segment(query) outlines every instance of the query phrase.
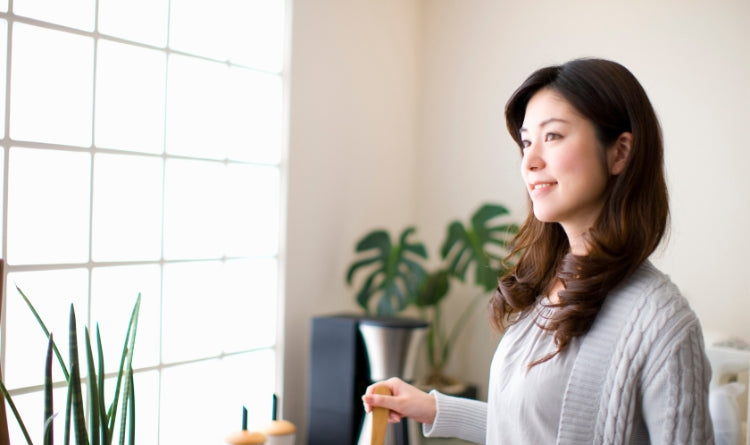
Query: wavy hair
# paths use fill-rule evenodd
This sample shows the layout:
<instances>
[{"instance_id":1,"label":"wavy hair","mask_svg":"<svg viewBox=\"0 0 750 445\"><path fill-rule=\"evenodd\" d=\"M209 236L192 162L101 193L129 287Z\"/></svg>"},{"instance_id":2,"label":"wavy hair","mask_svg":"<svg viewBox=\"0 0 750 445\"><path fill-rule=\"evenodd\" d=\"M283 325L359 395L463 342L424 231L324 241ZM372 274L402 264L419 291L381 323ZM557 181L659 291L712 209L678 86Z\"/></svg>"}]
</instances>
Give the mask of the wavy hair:
<instances>
[{"instance_id":1,"label":"wavy hair","mask_svg":"<svg viewBox=\"0 0 750 445\"><path fill-rule=\"evenodd\" d=\"M593 323L609 292L634 272L655 250L667 231L669 217L668 196L664 172L662 133L656 114L642 86L629 70L618 63L600 59L576 59L562 65L543 68L536 71L513 93L506 105L505 112L507 128L515 141L522 148L520 131L528 102L541 89L551 89L565 99L583 116L593 124L601 150L611 146L624 131L632 133L632 144L625 168L619 175L611 176L607 186L605 203L596 221L584 236L588 247L587 255L572 255L565 231L558 223L544 223L535 218L530 200L528 215L512 244L511 251L506 260L514 257L518 261L508 274L500 278L498 287L490 302L491 322L499 330L530 311L557 277L565 288L559 292L559 303L554 305L557 310L539 326L554 332L555 352L534 362L530 366L547 361L566 348L572 339L586 333Z\"/></svg>"}]
</instances>

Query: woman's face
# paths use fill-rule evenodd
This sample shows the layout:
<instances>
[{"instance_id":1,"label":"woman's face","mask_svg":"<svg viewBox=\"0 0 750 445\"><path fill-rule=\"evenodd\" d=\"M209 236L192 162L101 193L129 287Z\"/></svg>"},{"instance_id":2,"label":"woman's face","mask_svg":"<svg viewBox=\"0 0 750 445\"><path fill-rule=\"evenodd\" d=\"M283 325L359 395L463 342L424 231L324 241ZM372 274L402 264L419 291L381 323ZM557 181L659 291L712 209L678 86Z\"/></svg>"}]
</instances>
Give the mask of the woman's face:
<instances>
[{"instance_id":1,"label":"woman's face","mask_svg":"<svg viewBox=\"0 0 750 445\"><path fill-rule=\"evenodd\" d=\"M614 160L614 148L604 151L596 137L593 124L577 112L562 96L549 89L542 89L534 95L528 103L521 131L523 144L522 175L532 202L534 214L539 221L560 223L568 235L573 252L579 254L585 253L575 241L592 226L601 211L606 197L605 192L610 174L609 162Z\"/></svg>"}]
</instances>

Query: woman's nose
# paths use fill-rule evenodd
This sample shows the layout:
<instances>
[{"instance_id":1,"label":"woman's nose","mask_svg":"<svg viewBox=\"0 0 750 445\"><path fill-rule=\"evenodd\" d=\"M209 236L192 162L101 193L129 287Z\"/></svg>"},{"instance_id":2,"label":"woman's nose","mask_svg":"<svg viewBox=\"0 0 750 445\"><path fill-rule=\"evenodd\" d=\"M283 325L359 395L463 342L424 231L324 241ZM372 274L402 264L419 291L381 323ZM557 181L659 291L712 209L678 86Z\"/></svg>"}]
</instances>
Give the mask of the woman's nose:
<instances>
[{"instance_id":1,"label":"woman's nose","mask_svg":"<svg viewBox=\"0 0 750 445\"><path fill-rule=\"evenodd\" d=\"M544 166L544 162L540 152L540 149L537 144L532 143L526 147L523 151L523 157L522 166L524 170L534 171L539 169Z\"/></svg>"}]
</instances>

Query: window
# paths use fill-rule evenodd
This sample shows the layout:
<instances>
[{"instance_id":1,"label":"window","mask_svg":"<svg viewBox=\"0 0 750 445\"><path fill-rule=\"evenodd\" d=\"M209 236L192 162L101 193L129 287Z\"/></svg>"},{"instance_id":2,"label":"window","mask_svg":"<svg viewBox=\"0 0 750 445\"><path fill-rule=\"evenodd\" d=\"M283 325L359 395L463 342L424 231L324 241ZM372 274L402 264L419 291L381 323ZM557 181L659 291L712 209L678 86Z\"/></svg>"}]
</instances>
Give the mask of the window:
<instances>
[{"instance_id":1,"label":"window","mask_svg":"<svg viewBox=\"0 0 750 445\"><path fill-rule=\"evenodd\" d=\"M0 355L4 378L34 440L41 439L43 361L47 340L15 289L16 284L28 295L57 338L62 354L67 357L67 317L72 302L81 327L101 325L107 372L116 370L129 315L138 292L143 295L134 359L137 408L137 443L215 443L240 426L243 405L249 410L250 425L268 422L279 371L276 345L280 231L283 188L285 0L68 0L0 0L0 132L3 152L0 182L3 186L2 255L6 260ZM12 443L25 443L12 415L8 412ZM55 410L64 405L65 388L60 384ZM64 428L57 426L54 434L61 436ZM60 371L55 381L65 381Z\"/></svg>"}]
</instances>

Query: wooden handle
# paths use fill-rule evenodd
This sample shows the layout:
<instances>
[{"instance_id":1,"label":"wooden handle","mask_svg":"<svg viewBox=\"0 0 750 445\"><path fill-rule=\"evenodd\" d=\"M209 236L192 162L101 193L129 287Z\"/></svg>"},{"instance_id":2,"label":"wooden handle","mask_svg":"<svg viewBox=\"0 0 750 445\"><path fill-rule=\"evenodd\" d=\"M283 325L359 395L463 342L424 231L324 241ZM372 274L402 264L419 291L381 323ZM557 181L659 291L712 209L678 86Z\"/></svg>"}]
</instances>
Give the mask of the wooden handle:
<instances>
[{"instance_id":1,"label":"wooden handle","mask_svg":"<svg viewBox=\"0 0 750 445\"><path fill-rule=\"evenodd\" d=\"M372 420L371 445L383 445L385 441L385 437L388 421L389 411L387 408L379 407L374 407L372 411ZM390 389L384 385L375 386L373 393L381 395L392 395Z\"/></svg>"}]
</instances>

